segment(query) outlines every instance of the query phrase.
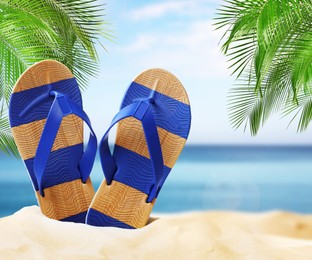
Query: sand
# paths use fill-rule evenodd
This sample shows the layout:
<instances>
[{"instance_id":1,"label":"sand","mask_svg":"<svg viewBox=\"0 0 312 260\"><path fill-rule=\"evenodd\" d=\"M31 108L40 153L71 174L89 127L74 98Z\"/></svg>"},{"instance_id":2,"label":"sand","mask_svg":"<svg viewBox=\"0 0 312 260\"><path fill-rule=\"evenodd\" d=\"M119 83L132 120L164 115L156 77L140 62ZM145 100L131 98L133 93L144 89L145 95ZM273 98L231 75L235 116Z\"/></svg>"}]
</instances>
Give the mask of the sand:
<instances>
[{"instance_id":1,"label":"sand","mask_svg":"<svg viewBox=\"0 0 312 260\"><path fill-rule=\"evenodd\" d=\"M0 219L0 259L163 259L297 259L312 259L312 215L301 215L285 212L272 212L257 214L230 212L201 212L164 216L157 219L144 228L136 230L127 230L109 227L96 227L80 224L59 222L44 217L37 206L23 208L11 216Z\"/></svg>"}]
</instances>

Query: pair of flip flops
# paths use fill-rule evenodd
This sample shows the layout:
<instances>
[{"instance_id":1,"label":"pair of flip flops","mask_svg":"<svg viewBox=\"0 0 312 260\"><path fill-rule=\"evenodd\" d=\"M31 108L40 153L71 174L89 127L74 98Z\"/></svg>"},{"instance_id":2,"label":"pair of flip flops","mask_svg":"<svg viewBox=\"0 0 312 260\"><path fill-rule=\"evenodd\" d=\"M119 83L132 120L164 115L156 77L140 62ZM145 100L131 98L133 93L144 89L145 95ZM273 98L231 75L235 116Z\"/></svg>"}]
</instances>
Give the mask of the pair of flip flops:
<instances>
[{"instance_id":1,"label":"pair of flip flops","mask_svg":"<svg viewBox=\"0 0 312 260\"><path fill-rule=\"evenodd\" d=\"M183 148L189 133L191 117L188 97L182 85L174 75L162 69L150 69L137 76L126 92L119 111L101 141L99 147L101 163L105 178L95 194L90 177L97 149L97 139L87 115L83 110L80 91L76 80L68 68L57 61L47 60L35 64L22 74L14 87L10 103L9 115L13 135L32 182L40 208L45 215L53 219L83 223L98 226L113 226L125 228L139 228L145 226L158 194L165 180ZM109 130L118 123L116 139L112 155L108 143ZM85 148L83 142L83 120L90 129L90 136Z\"/></svg>"}]
</instances>

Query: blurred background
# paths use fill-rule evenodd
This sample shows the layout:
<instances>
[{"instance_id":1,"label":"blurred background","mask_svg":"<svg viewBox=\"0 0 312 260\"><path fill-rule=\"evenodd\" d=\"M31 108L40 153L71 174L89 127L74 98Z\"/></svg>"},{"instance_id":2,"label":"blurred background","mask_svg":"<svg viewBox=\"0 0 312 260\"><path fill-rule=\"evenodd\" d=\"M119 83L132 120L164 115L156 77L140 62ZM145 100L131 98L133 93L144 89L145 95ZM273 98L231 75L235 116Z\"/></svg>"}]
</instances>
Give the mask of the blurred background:
<instances>
[{"instance_id":1,"label":"blurred background","mask_svg":"<svg viewBox=\"0 0 312 260\"><path fill-rule=\"evenodd\" d=\"M220 40L224 32L220 30L216 31L212 24L221 0L203 0L191 1L187 0L165 1L117 1L107 0L105 6L106 18L111 24L115 38L114 42L105 42L106 51L99 45L98 50L101 63L99 76L91 80L88 89L83 92L84 108L92 121L95 131L100 139L118 109L124 93L133 78L143 70L154 67L160 67L170 71L178 77L188 92L192 111L192 126L187 145L169 176L159 197L153 212L175 212L201 210L226 210L259 211L278 209L307 213L312 211L312 180L311 176L312 162L312 142L309 128L306 132L298 134L296 121L288 127L289 120L278 115L271 117L255 138L242 129L234 130L229 123L227 107L228 90L235 84L235 77L231 77L226 59L220 51ZM36 204L35 195L22 160L0 154L0 217L11 214L24 206ZM97 158L91 177L96 189L103 178L99 158Z\"/></svg>"}]
</instances>

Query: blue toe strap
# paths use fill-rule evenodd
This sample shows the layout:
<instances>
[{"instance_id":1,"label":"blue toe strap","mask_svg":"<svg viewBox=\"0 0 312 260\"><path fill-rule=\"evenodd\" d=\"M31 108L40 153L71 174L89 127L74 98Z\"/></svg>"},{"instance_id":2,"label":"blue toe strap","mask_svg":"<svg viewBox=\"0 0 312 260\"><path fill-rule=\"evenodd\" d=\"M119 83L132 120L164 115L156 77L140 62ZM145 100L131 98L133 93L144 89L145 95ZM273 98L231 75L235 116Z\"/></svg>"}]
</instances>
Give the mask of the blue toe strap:
<instances>
[{"instance_id":1,"label":"blue toe strap","mask_svg":"<svg viewBox=\"0 0 312 260\"><path fill-rule=\"evenodd\" d=\"M44 173L51 150L59 129L59 128L64 117L70 114L74 114L84 120L90 129L90 134L88 143L82 156L79 165L79 170L80 168L82 182L86 182L90 174L94 161L96 153L97 145L97 141L96 136L91 126L91 122L85 112L77 105L65 95L55 91L51 91L49 95L56 96L53 102L48 115L46 121L36 152L34 159L34 171L38 184L39 190L42 197L44 194L42 182Z\"/></svg>"},{"instance_id":2,"label":"blue toe strap","mask_svg":"<svg viewBox=\"0 0 312 260\"><path fill-rule=\"evenodd\" d=\"M150 99L137 101L121 109L113 119L110 126L104 135L101 141L99 149L102 167L106 180L107 184L110 185L116 172L117 172L118 167L110 151L108 141L108 136L109 132L114 125L120 121L126 118L130 117L134 117L142 122L142 124L151 161L152 162L153 174L155 176L154 183L151 184L150 191L147 202L150 202L156 197L159 190L159 186L164 175L163 172L163 160L159 137L152 109L152 104Z\"/></svg>"}]
</instances>

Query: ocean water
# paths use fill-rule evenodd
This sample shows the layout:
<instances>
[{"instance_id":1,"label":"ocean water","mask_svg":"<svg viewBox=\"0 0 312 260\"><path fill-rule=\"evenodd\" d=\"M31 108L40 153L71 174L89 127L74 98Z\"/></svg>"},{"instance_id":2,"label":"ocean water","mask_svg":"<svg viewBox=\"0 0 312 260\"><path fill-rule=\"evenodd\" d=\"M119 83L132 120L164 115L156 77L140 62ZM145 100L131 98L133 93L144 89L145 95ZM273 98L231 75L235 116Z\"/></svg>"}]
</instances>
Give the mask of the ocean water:
<instances>
[{"instance_id":1,"label":"ocean water","mask_svg":"<svg viewBox=\"0 0 312 260\"><path fill-rule=\"evenodd\" d=\"M303 213L312 213L312 146L186 146L166 181L160 193L153 211L161 213L209 210L227 210L250 211L255 212L273 210L286 210ZM9 215L25 206L37 204L35 196L25 168L21 160L13 158L0 154L0 217ZM99 161L97 157L92 174L93 183L96 189L103 178Z\"/></svg>"}]
</instances>

